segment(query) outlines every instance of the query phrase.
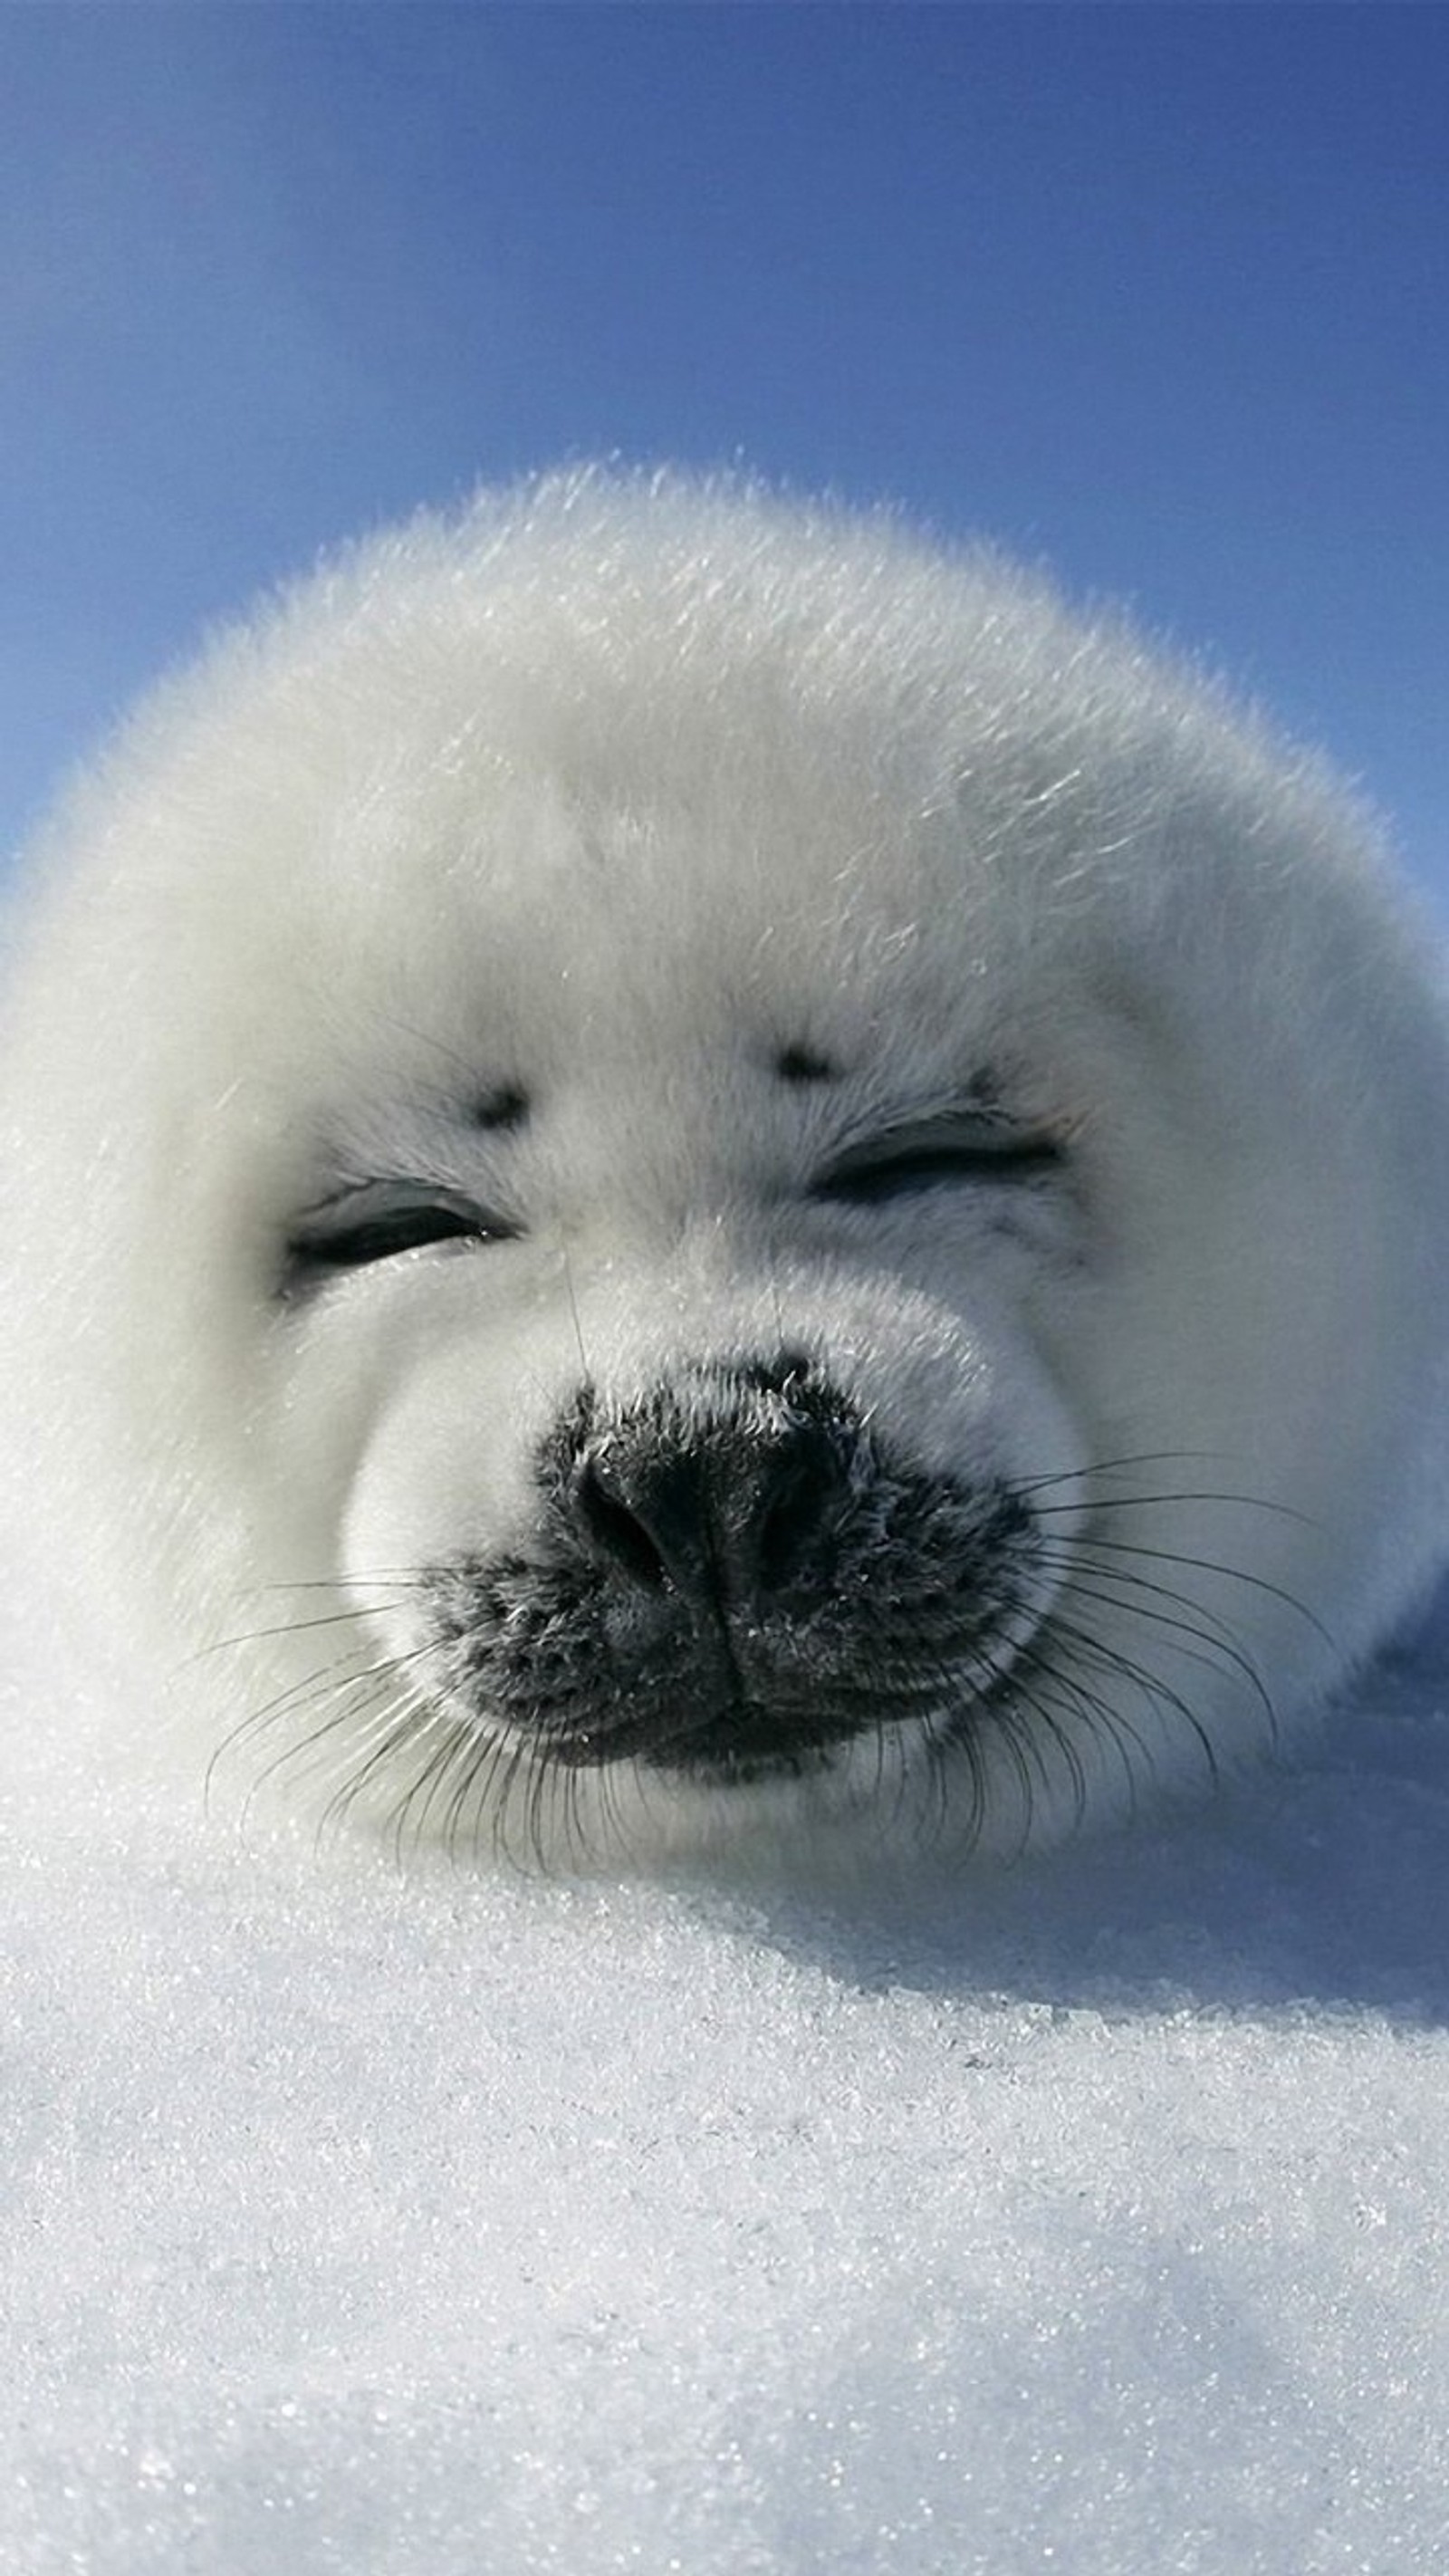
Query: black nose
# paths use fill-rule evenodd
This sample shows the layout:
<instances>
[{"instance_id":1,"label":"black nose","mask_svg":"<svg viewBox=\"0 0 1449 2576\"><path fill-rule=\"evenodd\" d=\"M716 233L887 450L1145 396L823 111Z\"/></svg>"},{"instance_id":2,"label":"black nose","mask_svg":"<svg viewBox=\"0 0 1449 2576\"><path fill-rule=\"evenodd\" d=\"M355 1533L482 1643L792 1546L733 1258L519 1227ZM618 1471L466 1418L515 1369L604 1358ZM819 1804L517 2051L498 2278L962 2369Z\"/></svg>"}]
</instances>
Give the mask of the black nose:
<instances>
[{"instance_id":1,"label":"black nose","mask_svg":"<svg viewBox=\"0 0 1449 2576\"><path fill-rule=\"evenodd\" d=\"M845 1499L855 1423L839 1401L822 1401L819 1390L784 1390L768 1379L716 1380L706 1408L666 1398L593 1428L576 1454L569 1495L577 1526L595 1560L605 1562L616 1580L645 1592L673 1592L696 1610L746 1617L762 1613L808 1577Z\"/></svg>"}]
</instances>

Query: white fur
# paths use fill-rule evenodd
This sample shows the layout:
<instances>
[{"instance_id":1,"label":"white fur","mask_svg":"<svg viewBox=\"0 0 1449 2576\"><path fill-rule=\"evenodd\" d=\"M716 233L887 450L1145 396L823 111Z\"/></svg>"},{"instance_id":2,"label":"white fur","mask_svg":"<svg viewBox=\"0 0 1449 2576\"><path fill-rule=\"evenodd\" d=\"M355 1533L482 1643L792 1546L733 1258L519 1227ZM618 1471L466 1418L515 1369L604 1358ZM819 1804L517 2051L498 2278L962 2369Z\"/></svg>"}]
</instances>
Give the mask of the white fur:
<instances>
[{"instance_id":1,"label":"white fur","mask_svg":"<svg viewBox=\"0 0 1449 2576\"><path fill-rule=\"evenodd\" d=\"M16 1498L151 1701L197 1711L195 1762L229 1741L240 1776L557 1860L723 1842L912 1843L929 1831L1007 1850L1229 1765L1320 1699L1421 1588L1443 1550L1449 1052L1423 926L1390 885L1363 817L1329 777L1118 627L1077 620L1038 581L988 558L946 559L887 522L786 505L750 490L581 473L370 542L242 630L156 700L56 823L19 938L4 1056L4 1343ZM518 1748L407 1802L437 1744L409 1574L441 1553L527 1542L532 1447L585 1375L621 1404L686 1366L772 1348L786 1335L927 1471L1000 1475L1051 1500L1054 1545L1018 1719L940 1768L928 1719L870 1736L799 1782L689 1788L627 1770L583 1775L557 1800ZM989 1063L1021 1112L1068 1135L1061 1177L1025 1194L968 1188L865 1211L808 1195L839 1139L954 1091ZM290 1305L276 1295L286 1229L339 1169L410 1171L523 1210L522 1239L391 1258ZM469 1131L459 1101L501 1081L526 1085L536 1114L511 1141ZM844 1068L837 1084L782 1085L771 1060L800 1043Z\"/></svg>"}]
</instances>

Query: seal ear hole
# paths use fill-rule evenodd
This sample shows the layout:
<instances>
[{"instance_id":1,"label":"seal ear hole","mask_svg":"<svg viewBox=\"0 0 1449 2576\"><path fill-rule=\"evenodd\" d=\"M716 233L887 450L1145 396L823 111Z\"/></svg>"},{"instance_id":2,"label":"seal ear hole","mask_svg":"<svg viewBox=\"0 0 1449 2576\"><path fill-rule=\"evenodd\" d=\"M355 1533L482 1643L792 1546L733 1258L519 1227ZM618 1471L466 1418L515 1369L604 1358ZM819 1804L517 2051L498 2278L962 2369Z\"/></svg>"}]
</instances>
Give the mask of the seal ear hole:
<instances>
[{"instance_id":1,"label":"seal ear hole","mask_svg":"<svg viewBox=\"0 0 1449 2576\"><path fill-rule=\"evenodd\" d=\"M478 1095L468 1104L467 1113L470 1124L481 1131L500 1132L518 1127L528 1118L530 1107L528 1096L515 1084L504 1084Z\"/></svg>"},{"instance_id":2,"label":"seal ear hole","mask_svg":"<svg viewBox=\"0 0 1449 2576\"><path fill-rule=\"evenodd\" d=\"M780 1079L793 1085L814 1084L836 1079L836 1069L826 1057L803 1045L792 1044L779 1051L774 1060L774 1070Z\"/></svg>"}]
</instances>

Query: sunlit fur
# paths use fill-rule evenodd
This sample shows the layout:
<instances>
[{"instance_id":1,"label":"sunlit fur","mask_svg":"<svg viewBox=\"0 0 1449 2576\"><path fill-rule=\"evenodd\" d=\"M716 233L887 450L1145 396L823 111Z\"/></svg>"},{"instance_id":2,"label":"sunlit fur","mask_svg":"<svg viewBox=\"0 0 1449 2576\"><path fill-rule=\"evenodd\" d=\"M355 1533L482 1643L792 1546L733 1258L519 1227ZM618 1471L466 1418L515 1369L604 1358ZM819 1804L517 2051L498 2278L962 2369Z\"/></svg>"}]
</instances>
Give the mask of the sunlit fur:
<instances>
[{"instance_id":1,"label":"sunlit fur","mask_svg":"<svg viewBox=\"0 0 1449 2576\"><path fill-rule=\"evenodd\" d=\"M741 486L584 473L545 481L370 542L262 613L156 699L72 797L38 851L15 946L4 1041L3 1327L12 1523L114 1675L115 1724L246 1799L274 1788L326 1821L365 1816L395 1839L571 1867L672 1854L1022 1848L1199 1784L1285 1737L1423 1587L1443 1547L1449 1056L1425 926L1392 888L1365 818L1329 775L1118 625L1075 618L1039 580L985 556L947 557L885 520L797 506ZM902 1471L1020 1496L1027 1532L1001 1553L1000 1615L928 1707L763 1779L545 1759L527 1723L494 1723L459 1691L433 1616L438 1572L537 1546L540 1454L581 1390L606 1411L790 1349L847 1402ZM844 1152L968 1099L1053 1142L1055 1165L851 1203L821 1186ZM399 1174L507 1216L507 1239L437 1243L328 1275L287 1254L303 1218L340 1185Z\"/></svg>"}]
</instances>

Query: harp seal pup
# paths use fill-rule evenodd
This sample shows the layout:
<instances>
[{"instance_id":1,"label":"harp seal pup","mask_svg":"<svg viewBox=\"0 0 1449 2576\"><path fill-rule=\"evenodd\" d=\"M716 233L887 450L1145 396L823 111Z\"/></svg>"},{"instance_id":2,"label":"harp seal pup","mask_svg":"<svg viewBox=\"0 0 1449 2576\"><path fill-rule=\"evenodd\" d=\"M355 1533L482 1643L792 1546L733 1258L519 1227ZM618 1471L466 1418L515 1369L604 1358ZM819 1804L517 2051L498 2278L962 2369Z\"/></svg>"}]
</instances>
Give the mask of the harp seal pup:
<instances>
[{"instance_id":1,"label":"harp seal pup","mask_svg":"<svg viewBox=\"0 0 1449 2576\"><path fill-rule=\"evenodd\" d=\"M986 553L945 554L898 525L731 484L589 471L543 480L365 543L242 626L153 702L61 813L38 857L5 1014L4 1322L12 1502L131 1676L134 1705L191 1763L414 1840L589 1867L694 1853L1017 1851L1202 1783L1270 1746L1332 1689L1423 1587L1443 1552L1449 1048L1427 936L1346 791L1206 682Z\"/></svg>"}]
</instances>

